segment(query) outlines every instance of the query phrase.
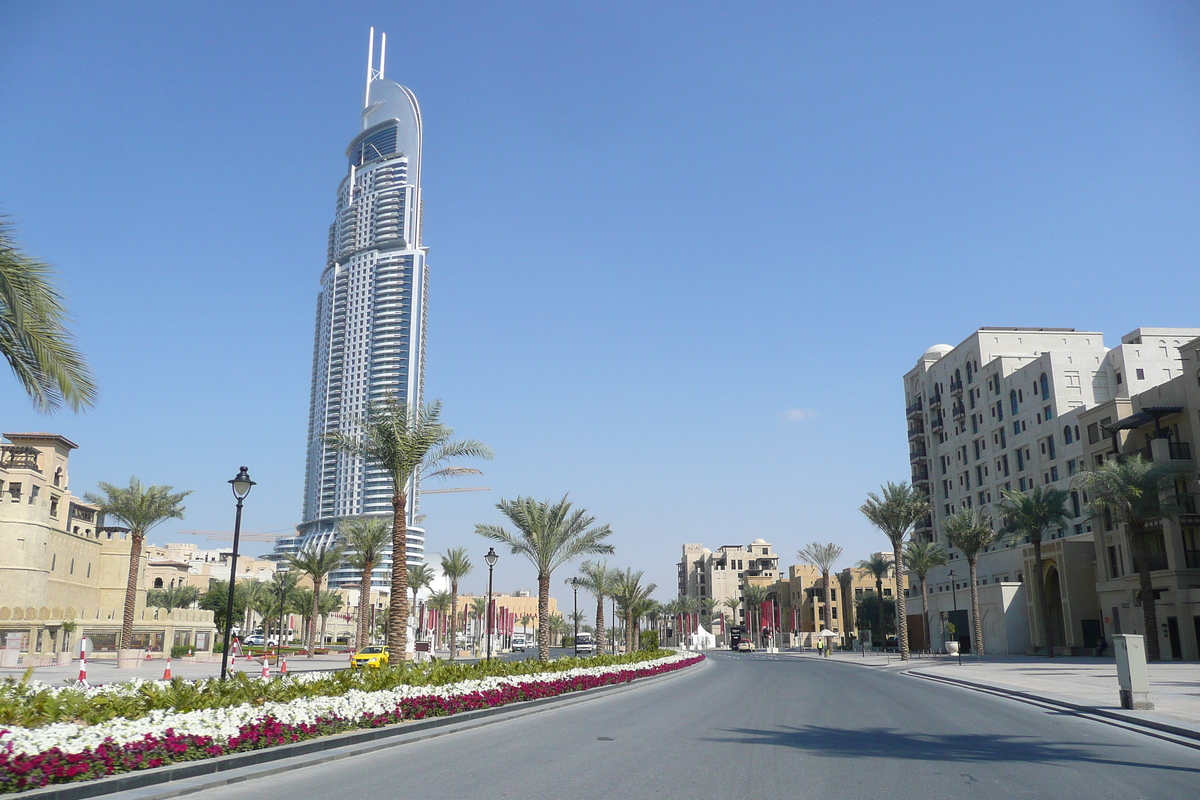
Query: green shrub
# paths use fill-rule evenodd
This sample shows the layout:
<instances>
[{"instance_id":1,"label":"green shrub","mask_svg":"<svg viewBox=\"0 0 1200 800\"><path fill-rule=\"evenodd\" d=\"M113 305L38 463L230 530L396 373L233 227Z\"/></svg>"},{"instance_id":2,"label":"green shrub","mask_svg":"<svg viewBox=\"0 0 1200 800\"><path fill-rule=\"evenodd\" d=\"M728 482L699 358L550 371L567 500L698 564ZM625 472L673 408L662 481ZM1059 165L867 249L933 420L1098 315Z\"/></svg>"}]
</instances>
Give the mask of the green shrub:
<instances>
[{"instance_id":1,"label":"green shrub","mask_svg":"<svg viewBox=\"0 0 1200 800\"><path fill-rule=\"evenodd\" d=\"M561 647L566 648L574 648L574 637L567 636L562 638Z\"/></svg>"},{"instance_id":2,"label":"green shrub","mask_svg":"<svg viewBox=\"0 0 1200 800\"><path fill-rule=\"evenodd\" d=\"M649 630L640 632L640 649L644 651L654 651L659 649L659 635L657 631Z\"/></svg>"},{"instance_id":3,"label":"green shrub","mask_svg":"<svg viewBox=\"0 0 1200 800\"><path fill-rule=\"evenodd\" d=\"M181 658L187 655L190 649L187 645L174 645L171 649L170 654L173 659Z\"/></svg>"}]
</instances>

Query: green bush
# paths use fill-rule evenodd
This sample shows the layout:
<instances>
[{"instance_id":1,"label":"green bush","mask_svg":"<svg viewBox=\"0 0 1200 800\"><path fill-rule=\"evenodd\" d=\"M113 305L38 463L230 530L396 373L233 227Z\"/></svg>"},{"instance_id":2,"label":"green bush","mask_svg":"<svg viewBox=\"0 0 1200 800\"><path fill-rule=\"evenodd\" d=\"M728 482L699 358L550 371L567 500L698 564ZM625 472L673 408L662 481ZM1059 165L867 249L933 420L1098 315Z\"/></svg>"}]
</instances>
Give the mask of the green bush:
<instances>
[{"instance_id":1,"label":"green bush","mask_svg":"<svg viewBox=\"0 0 1200 800\"><path fill-rule=\"evenodd\" d=\"M659 635L657 631L649 630L640 632L640 649L644 651L654 651L659 649Z\"/></svg>"},{"instance_id":2,"label":"green bush","mask_svg":"<svg viewBox=\"0 0 1200 800\"><path fill-rule=\"evenodd\" d=\"M187 655L190 649L187 645L174 645L171 649L170 654L173 659L181 658Z\"/></svg>"},{"instance_id":3,"label":"green bush","mask_svg":"<svg viewBox=\"0 0 1200 800\"><path fill-rule=\"evenodd\" d=\"M574 648L574 638L569 636L566 637L563 637L561 644L561 647L566 648Z\"/></svg>"}]
</instances>

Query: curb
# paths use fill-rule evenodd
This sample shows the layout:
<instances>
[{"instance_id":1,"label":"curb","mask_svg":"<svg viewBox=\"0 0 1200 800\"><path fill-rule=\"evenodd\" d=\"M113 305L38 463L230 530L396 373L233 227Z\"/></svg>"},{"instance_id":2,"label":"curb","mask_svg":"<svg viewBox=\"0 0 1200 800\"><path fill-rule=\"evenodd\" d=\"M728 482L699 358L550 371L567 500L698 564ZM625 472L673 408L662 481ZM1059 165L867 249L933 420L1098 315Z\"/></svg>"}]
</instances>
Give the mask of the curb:
<instances>
[{"instance_id":1,"label":"curb","mask_svg":"<svg viewBox=\"0 0 1200 800\"><path fill-rule=\"evenodd\" d=\"M78 800L124 792L129 800L162 800L309 766L321 764L514 719L650 685L677 677L709 662L705 661L656 676L497 707L367 729L355 730L295 743L121 774L84 782L57 784L7 795L22 800Z\"/></svg>"},{"instance_id":2,"label":"curb","mask_svg":"<svg viewBox=\"0 0 1200 800\"><path fill-rule=\"evenodd\" d=\"M1026 702L1053 706L1069 710L1077 715L1147 735L1168 734L1188 741L1170 740L1188 747L1200 749L1200 727L1191 728L1158 719L1151 719L1109 709L1084 705L1061 698L967 680L922 672L916 669L907 669L904 673L920 679L948 684L975 691L999 695Z\"/></svg>"}]
</instances>

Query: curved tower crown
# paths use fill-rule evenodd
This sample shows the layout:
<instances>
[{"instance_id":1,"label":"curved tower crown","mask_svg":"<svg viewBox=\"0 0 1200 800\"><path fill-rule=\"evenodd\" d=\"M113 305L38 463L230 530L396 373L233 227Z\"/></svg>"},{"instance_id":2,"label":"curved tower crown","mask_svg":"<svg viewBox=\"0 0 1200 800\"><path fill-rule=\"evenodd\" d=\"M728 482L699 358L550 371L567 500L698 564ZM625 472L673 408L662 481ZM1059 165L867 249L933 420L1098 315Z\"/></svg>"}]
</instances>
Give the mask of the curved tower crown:
<instances>
[{"instance_id":1,"label":"curved tower crown","mask_svg":"<svg viewBox=\"0 0 1200 800\"><path fill-rule=\"evenodd\" d=\"M347 147L348 173L339 186L335 219L330 229L327 259L318 296L307 455L304 515L299 530L301 547L334 538L338 519L362 516L392 516L390 478L378 467L324 445L325 434L335 431L353 433L372 403L390 394L414 408L423 402L427 270L422 242L421 163L422 127L419 106L411 90L383 78L383 48L378 71L369 64L361 131ZM416 486L410 486L408 554L411 563L423 561L424 531L414 527ZM378 567L377 581L385 584L391 561ZM334 573L331 584L350 577Z\"/></svg>"}]
</instances>

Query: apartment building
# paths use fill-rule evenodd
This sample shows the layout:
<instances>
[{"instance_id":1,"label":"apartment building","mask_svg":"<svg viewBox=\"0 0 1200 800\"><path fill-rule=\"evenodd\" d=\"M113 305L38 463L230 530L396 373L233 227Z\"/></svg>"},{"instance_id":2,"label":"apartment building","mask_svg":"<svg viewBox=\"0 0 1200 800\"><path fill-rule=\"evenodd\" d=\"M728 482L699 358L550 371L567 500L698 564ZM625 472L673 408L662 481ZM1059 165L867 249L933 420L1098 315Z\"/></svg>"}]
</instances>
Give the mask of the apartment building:
<instances>
[{"instance_id":1,"label":"apartment building","mask_svg":"<svg viewBox=\"0 0 1200 800\"><path fill-rule=\"evenodd\" d=\"M1196 455L1200 439L1200 338L1179 348L1183 373L1131 396L1106 402L1080 415L1086 439L1084 460L1092 467L1110 459L1139 455L1148 460L1175 464L1180 470L1173 489L1174 512L1151 524L1149 559L1159 627L1160 650L1164 658L1200 660L1200 514L1197 505ZM1094 583L1087 587L1068 586L1060 605L1052 605L1053 614L1062 615L1064 627L1077 618L1090 618L1108 636L1118 633L1145 634L1137 563L1122 524L1104 515L1091 521L1095 530L1088 554L1094 565Z\"/></svg>"},{"instance_id":2,"label":"apartment building","mask_svg":"<svg viewBox=\"0 0 1200 800\"><path fill-rule=\"evenodd\" d=\"M148 589L187 585L195 586L203 591L208 589L212 580L228 581L232 548L201 550L195 543L170 543L165 545L146 545L144 552L145 566L144 588ZM237 565L237 580L251 579L261 581L270 581L280 565L275 561L239 554Z\"/></svg>"},{"instance_id":3,"label":"apartment building","mask_svg":"<svg viewBox=\"0 0 1200 800\"><path fill-rule=\"evenodd\" d=\"M702 601L708 597L716 601L718 610L726 607L726 600L741 600L743 587L748 584L774 585L779 577L779 558L770 543L761 538L757 538L748 545L724 545L713 551L699 544L683 544L681 561L677 563L678 583L678 596L695 598ZM746 610L739 606L736 624L744 624Z\"/></svg>"},{"instance_id":4,"label":"apartment building","mask_svg":"<svg viewBox=\"0 0 1200 800\"><path fill-rule=\"evenodd\" d=\"M941 526L944 519L962 506L982 508L993 514L1004 490L1026 491L1040 485L1072 490L1073 475L1086 464L1080 414L1103 403L1127 401L1130 395L1183 375L1179 348L1200 334L1200 329L1142 327L1124 336L1118 346L1107 350L1101 333L1062 328L988 328L980 328L957 346L937 345L928 349L904 378L912 482L929 494L934 512L916 528L915 538L947 544ZM1046 645L1048 638L1033 607L1032 592L1023 591L1030 562L1028 547L1000 542L979 557L981 623L988 652L1017 652ZM1068 525L1050 536L1055 557L1046 559L1042 579L1050 597L1062 597L1066 582L1085 584L1093 533L1083 500L1072 496L1072 517ZM930 574L928 587L933 641L945 636L946 624L955 620L958 631L968 628L961 591L967 590L967 565L961 554L950 547L951 564ZM1092 647L1099 635L1095 616L1067 619L1048 636L1063 650ZM1097 615L1098 607L1085 611Z\"/></svg>"}]
</instances>

